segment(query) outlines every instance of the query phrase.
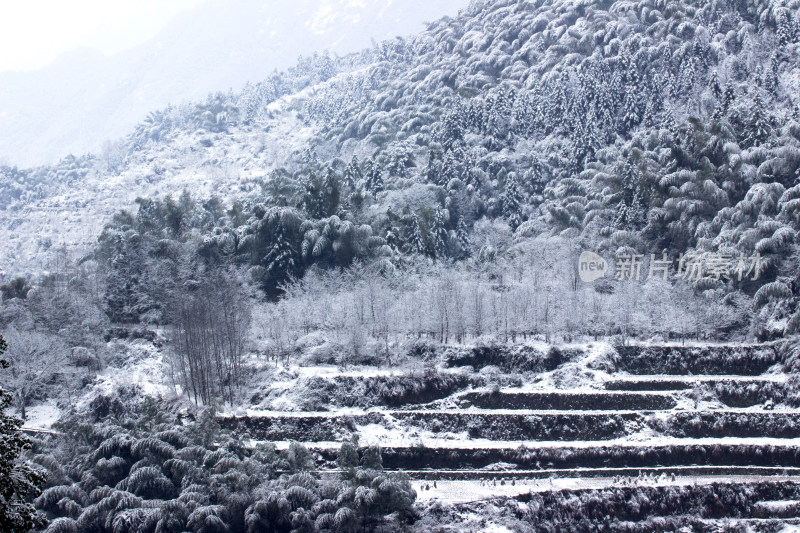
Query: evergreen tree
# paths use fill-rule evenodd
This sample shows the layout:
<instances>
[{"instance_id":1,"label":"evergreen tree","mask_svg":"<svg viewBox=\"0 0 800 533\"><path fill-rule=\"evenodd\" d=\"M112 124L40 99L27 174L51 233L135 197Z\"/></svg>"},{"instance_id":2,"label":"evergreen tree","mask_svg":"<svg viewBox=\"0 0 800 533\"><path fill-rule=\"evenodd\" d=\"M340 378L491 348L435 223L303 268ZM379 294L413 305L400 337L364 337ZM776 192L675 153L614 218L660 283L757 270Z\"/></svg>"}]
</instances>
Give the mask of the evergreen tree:
<instances>
[{"instance_id":1,"label":"evergreen tree","mask_svg":"<svg viewBox=\"0 0 800 533\"><path fill-rule=\"evenodd\" d=\"M613 226L616 229L625 229L627 226L628 214L627 216L628 207L624 199L618 203L616 208Z\"/></svg>"},{"instance_id":2,"label":"evergreen tree","mask_svg":"<svg viewBox=\"0 0 800 533\"><path fill-rule=\"evenodd\" d=\"M275 291L283 283L289 280L296 272L296 252L285 227L279 222L276 227L276 232L273 239L272 247L263 260L263 264L266 269L268 276L267 282L268 286L268 290Z\"/></svg>"},{"instance_id":3,"label":"evergreen tree","mask_svg":"<svg viewBox=\"0 0 800 533\"><path fill-rule=\"evenodd\" d=\"M529 191L534 195L543 195L547 182L547 177L545 173L545 166L536 158L531 167L526 174L525 182Z\"/></svg>"},{"instance_id":4,"label":"evergreen tree","mask_svg":"<svg viewBox=\"0 0 800 533\"><path fill-rule=\"evenodd\" d=\"M428 255L428 247L419 217L415 214L410 214L412 215L404 217L406 221L406 236L404 246L405 252L415 254Z\"/></svg>"},{"instance_id":5,"label":"evergreen tree","mask_svg":"<svg viewBox=\"0 0 800 533\"><path fill-rule=\"evenodd\" d=\"M770 66L765 74L764 83L764 87L773 98L778 97L779 69L779 61L777 52L772 54L770 61Z\"/></svg>"},{"instance_id":6,"label":"evergreen tree","mask_svg":"<svg viewBox=\"0 0 800 533\"><path fill-rule=\"evenodd\" d=\"M792 21L788 10L784 8L777 9L776 19L777 25L777 34L780 46L785 46L794 41L794 29L792 26Z\"/></svg>"},{"instance_id":7,"label":"evergreen tree","mask_svg":"<svg viewBox=\"0 0 800 533\"><path fill-rule=\"evenodd\" d=\"M723 91L720 83L719 76L716 70L712 72L709 82L709 86L713 95L715 99L720 100L723 95Z\"/></svg>"},{"instance_id":8,"label":"evergreen tree","mask_svg":"<svg viewBox=\"0 0 800 533\"><path fill-rule=\"evenodd\" d=\"M463 216L459 217L456 232L456 236L459 247L463 256L468 256L470 253L471 241L469 236L469 232L465 222Z\"/></svg>"},{"instance_id":9,"label":"evergreen tree","mask_svg":"<svg viewBox=\"0 0 800 533\"><path fill-rule=\"evenodd\" d=\"M372 165L369 174L365 174L366 181L365 185L366 189L375 194L384 190L383 173L379 165Z\"/></svg>"},{"instance_id":10,"label":"evergreen tree","mask_svg":"<svg viewBox=\"0 0 800 533\"><path fill-rule=\"evenodd\" d=\"M736 97L735 89L731 83L728 83L725 89L723 97L722 108L722 114L727 114L733 102L735 101Z\"/></svg>"},{"instance_id":11,"label":"evergreen tree","mask_svg":"<svg viewBox=\"0 0 800 533\"><path fill-rule=\"evenodd\" d=\"M400 143L391 146L387 153L386 162L386 169L390 176L402 179L409 178L408 169L413 166L413 156L410 147L405 143ZM381 188L382 191L382 183Z\"/></svg>"},{"instance_id":12,"label":"evergreen tree","mask_svg":"<svg viewBox=\"0 0 800 533\"><path fill-rule=\"evenodd\" d=\"M522 210L523 198L517 180L516 174L512 172L508 174L502 199L502 205L503 213L507 218L510 226L515 230L523 221Z\"/></svg>"},{"instance_id":13,"label":"evergreen tree","mask_svg":"<svg viewBox=\"0 0 800 533\"><path fill-rule=\"evenodd\" d=\"M463 140L463 127L462 120L460 120L458 110L456 112L448 113L443 117L443 143L446 149L450 147ZM467 121L470 121L468 117Z\"/></svg>"},{"instance_id":14,"label":"evergreen tree","mask_svg":"<svg viewBox=\"0 0 800 533\"><path fill-rule=\"evenodd\" d=\"M639 88L630 84L626 90L623 111L623 120L622 122L624 131L629 131L641 122L641 113L639 103Z\"/></svg>"},{"instance_id":15,"label":"evergreen tree","mask_svg":"<svg viewBox=\"0 0 800 533\"><path fill-rule=\"evenodd\" d=\"M145 269L138 252L137 245L141 240L140 236L131 231L123 234L116 232L105 232L101 237L101 247L105 238L109 238L105 242L111 255L107 259L105 277L104 307L112 322L125 323L133 323L138 322L140 313L144 311L145 305L143 301L145 294L141 287L140 278L144 273Z\"/></svg>"},{"instance_id":16,"label":"evergreen tree","mask_svg":"<svg viewBox=\"0 0 800 533\"><path fill-rule=\"evenodd\" d=\"M324 217L329 217L335 215L339 208L341 196L341 190L340 179L336 172L333 168L329 168L323 186L322 193L323 201Z\"/></svg>"},{"instance_id":17,"label":"evergreen tree","mask_svg":"<svg viewBox=\"0 0 800 533\"><path fill-rule=\"evenodd\" d=\"M645 225L647 218L647 213L644 198L640 186L637 187L633 197L631 205L627 208L627 225L630 230L639 230Z\"/></svg>"},{"instance_id":18,"label":"evergreen tree","mask_svg":"<svg viewBox=\"0 0 800 533\"><path fill-rule=\"evenodd\" d=\"M753 105L750 124L747 134L746 142L751 145L758 146L764 143L769 136L771 128L763 102L759 94L756 94Z\"/></svg>"},{"instance_id":19,"label":"evergreen tree","mask_svg":"<svg viewBox=\"0 0 800 533\"><path fill-rule=\"evenodd\" d=\"M12 395L0 387L0 530L9 533L25 533L34 528L44 527L46 521L26 499L31 494L38 497L45 482L45 476L20 459L22 451L30 448L30 440L19 430L23 423L20 419L5 412L12 402ZM0 334L0 369L7 369L10 365L2 356L8 347L5 341Z\"/></svg>"},{"instance_id":20,"label":"evergreen tree","mask_svg":"<svg viewBox=\"0 0 800 533\"><path fill-rule=\"evenodd\" d=\"M442 171L442 163L437 159L434 151L430 151L425 173L426 180L430 183L445 186L447 185L446 177Z\"/></svg>"},{"instance_id":21,"label":"evergreen tree","mask_svg":"<svg viewBox=\"0 0 800 533\"><path fill-rule=\"evenodd\" d=\"M310 217L316 219L326 218L326 201L324 191L324 186L323 181L317 173L312 170L306 181L305 188L305 193L302 201L303 207Z\"/></svg>"},{"instance_id":22,"label":"evergreen tree","mask_svg":"<svg viewBox=\"0 0 800 533\"><path fill-rule=\"evenodd\" d=\"M641 229L644 225L646 221L646 208L643 194L641 188L641 177L637 167L628 160L623 169L622 198L617 208L614 222L614 226L619 229L624 229L633 231Z\"/></svg>"},{"instance_id":23,"label":"evergreen tree","mask_svg":"<svg viewBox=\"0 0 800 533\"><path fill-rule=\"evenodd\" d=\"M363 178L363 175L360 163L356 155L353 155L351 161L347 166L344 173L344 177L345 183L350 189L355 190L360 182Z\"/></svg>"},{"instance_id":24,"label":"evergreen tree","mask_svg":"<svg viewBox=\"0 0 800 533\"><path fill-rule=\"evenodd\" d=\"M460 173L457 160L456 152L452 151L449 151L445 153L443 160L439 166L439 171L438 184L444 185L450 182L450 180L460 177Z\"/></svg>"},{"instance_id":25,"label":"evergreen tree","mask_svg":"<svg viewBox=\"0 0 800 533\"><path fill-rule=\"evenodd\" d=\"M445 257L447 254L449 235L446 226L446 220L445 211L438 207L437 207L434 213L431 229L431 236L433 240L433 249L435 257L440 258Z\"/></svg>"},{"instance_id":26,"label":"evergreen tree","mask_svg":"<svg viewBox=\"0 0 800 533\"><path fill-rule=\"evenodd\" d=\"M671 111L667 111L662 118L661 128L668 131L673 141L677 142L679 135L679 128L674 116Z\"/></svg>"}]
</instances>

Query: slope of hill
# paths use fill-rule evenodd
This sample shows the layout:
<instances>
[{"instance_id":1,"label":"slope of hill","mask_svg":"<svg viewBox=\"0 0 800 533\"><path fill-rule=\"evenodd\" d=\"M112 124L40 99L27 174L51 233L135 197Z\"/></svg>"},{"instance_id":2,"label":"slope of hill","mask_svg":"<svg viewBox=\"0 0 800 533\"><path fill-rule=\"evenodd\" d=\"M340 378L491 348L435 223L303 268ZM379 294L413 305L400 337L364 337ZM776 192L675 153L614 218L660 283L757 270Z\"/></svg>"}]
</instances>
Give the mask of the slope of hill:
<instances>
[{"instance_id":1,"label":"slope of hill","mask_svg":"<svg viewBox=\"0 0 800 533\"><path fill-rule=\"evenodd\" d=\"M134 197L190 186L202 196L214 188L197 188L199 174L225 195L255 179L260 185L241 197L246 213L235 221L223 215L202 230L238 235L231 258L250 264L268 292L315 264L345 266L357 259L414 256L457 259L495 252L471 248L470 236L477 221L494 221L488 243L556 234L600 251L670 254L708 253L760 258L758 282L701 271L692 287L720 298L736 292L751 296L763 286L757 302L772 335L797 328L797 246L800 145L798 114L798 16L795 4L649 3L511 2L476 3L459 18L440 20L412 40L386 41L380 48L334 60L321 55L234 94L217 94L204 102L154 113L134 130L126 143L96 159L67 159L55 166L28 170L4 169L4 227L21 229L17 241L6 241L3 267L10 274L30 267L38 249L60 242L70 224L48 225L48 201L59 217L69 208L75 218L130 205ZM286 264L267 263L261 251L285 246ZM191 216L187 216L170 236L190 241ZM93 202L76 211L71 207L91 190ZM113 183L124 183L127 201L114 191ZM69 186L65 199L53 192Z\"/></svg>"},{"instance_id":2,"label":"slope of hill","mask_svg":"<svg viewBox=\"0 0 800 533\"><path fill-rule=\"evenodd\" d=\"M443 18L412 39L395 39L347 57L314 56L239 91L153 112L111 150L34 169L0 169L1 264L10 276L30 272L1 286L0 323L8 338L17 408L37 403L39 420L63 413L55 433L39 434L31 458L51 475L35 506L53 520L50 531L453 531L511 530L624 531L738 530L777 531L800 521L797 460L800 308L800 127L797 96L800 77L799 2L490 0L474 3L456 18ZM591 251L618 267L602 279L582 282L577 263L581 251ZM623 274L620 259L663 259L664 276ZM49 365L25 365L26 355L45 352Z\"/></svg>"},{"instance_id":3,"label":"slope of hill","mask_svg":"<svg viewBox=\"0 0 800 533\"><path fill-rule=\"evenodd\" d=\"M288 2L239 1L234 3L213 0L205 3L175 19L151 41L111 57L106 57L95 51L83 49L66 54L44 69L33 72L8 72L0 74L0 162L25 166L52 162L69 153L98 152L105 141L122 137L150 111L164 106L204 98L209 92L239 90L246 82L262 79L276 69L283 70L296 62L298 56L328 50L333 54L345 54L370 46L370 42L418 32L426 22L448 14L454 16L467 0L388 2L384 1L354 2L343 0Z\"/></svg>"}]
</instances>

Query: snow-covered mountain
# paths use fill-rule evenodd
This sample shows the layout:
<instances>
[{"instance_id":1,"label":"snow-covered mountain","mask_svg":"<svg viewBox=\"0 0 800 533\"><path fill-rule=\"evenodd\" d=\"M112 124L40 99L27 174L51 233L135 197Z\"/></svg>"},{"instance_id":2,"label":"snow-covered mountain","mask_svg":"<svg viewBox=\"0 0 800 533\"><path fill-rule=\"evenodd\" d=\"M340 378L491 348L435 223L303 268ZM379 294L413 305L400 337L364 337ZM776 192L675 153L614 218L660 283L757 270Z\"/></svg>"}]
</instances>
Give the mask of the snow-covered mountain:
<instances>
[{"instance_id":1,"label":"snow-covered mountain","mask_svg":"<svg viewBox=\"0 0 800 533\"><path fill-rule=\"evenodd\" d=\"M152 111L104 151L31 168L0 167L0 324L11 369L0 376L35 439L27 458L48 474L34 509L52 522L42 533L90 531L138 532L371 531L734 531L775 531L800 519L800 476L796 455L800 416L800 0L611 0L476 0L454 18L441 18L410 39L392 39L340 57L313 55L243 87ZM609 264L593 282L580 275L586 252ZM342 9L301 14L318 30L343 13Z\"/></svg>"},{"instance_id":2,"label":"snow-covered mountain","mask_svg":"<svg viewBox=\"0 0 800 533\"><path fill-rule=\"evenodd\" d=\"M428 22L445 15L455 15L467 0L439 0L435 2L420 0L269 0L212 0L177 17L153 39L128 51L109 57L90 49L75 50L62 56L45 69L32 72L8 72L0 74L0 161L9 164L26 166L52 162L69 153L78 154L98 150L106 140L123 136L150 111L166 105L205 97L209 92L239 88L247 81L260 81L275 69L284 69L296 62L298 56L326 50L334 54L349 53L369 46L375 41L418 32Z\"/></svg>"}]
</instances>

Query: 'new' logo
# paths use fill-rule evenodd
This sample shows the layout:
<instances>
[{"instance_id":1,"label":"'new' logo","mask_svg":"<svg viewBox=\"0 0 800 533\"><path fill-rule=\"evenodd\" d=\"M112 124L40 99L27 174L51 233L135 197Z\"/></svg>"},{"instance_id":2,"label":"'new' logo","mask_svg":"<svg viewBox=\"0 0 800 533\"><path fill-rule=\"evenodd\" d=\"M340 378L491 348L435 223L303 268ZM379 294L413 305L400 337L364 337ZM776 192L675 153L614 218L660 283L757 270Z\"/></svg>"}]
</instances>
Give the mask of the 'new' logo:
<instances>
[{"instance_id":1,"label":"'new' logo","mask_svg":"<svg viewBox=\"0 0 800 533\"><path fill-rule=\"evenodd\" d=\"M599 255L590 251L583 251L579 258L578 271L580 279L585 282L592 282L605 276L608 268L607 262Z\"/></svg>"}]
</instances>

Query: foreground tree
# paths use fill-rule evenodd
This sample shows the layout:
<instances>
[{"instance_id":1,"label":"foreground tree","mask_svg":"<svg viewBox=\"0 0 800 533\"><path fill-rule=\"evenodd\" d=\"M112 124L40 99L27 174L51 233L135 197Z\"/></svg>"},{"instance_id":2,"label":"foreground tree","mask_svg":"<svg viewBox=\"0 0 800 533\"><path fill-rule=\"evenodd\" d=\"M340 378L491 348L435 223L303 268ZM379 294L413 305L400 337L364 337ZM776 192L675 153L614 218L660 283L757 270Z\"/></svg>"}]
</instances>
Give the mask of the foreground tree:
<instances>
[{"instance_id":1,"label":"foreground tree","mask_svg":"<svg viewBox=\"0 0 800 533\"><path fill-rule=\"evenodd\" d=\"M32 398L42 391L58 374L67 360L67 352L61 341L52 335L33 330L22 330L12 329L7 332L12 346L8 356L9 375L4 376L3 382L10 388L15 406L19 409L22 420L26 419L26 409Z\"/></svg>"},{"instance_id":2,"label":"foreground tree","mask_svg":"<svg viewBox=\"0 0 800 533\"><path fill-rule=\"evenodd\" d=\"M0 388L0 530L10 533L26 532L36 527L43 527L46 522L37 512L32 504L25 501L29 495L35 496L39 494L45 481L45 476L20 460L19 456L22 451L30 447L29 439L19 430L23 422L18 418L5 412L6 408L11 404L12 395ZM8 368L9 364L2 356L7 348L6 342L0 334L0 368Z\"/></svg>"}]
</instances>

